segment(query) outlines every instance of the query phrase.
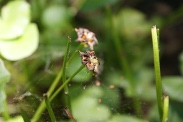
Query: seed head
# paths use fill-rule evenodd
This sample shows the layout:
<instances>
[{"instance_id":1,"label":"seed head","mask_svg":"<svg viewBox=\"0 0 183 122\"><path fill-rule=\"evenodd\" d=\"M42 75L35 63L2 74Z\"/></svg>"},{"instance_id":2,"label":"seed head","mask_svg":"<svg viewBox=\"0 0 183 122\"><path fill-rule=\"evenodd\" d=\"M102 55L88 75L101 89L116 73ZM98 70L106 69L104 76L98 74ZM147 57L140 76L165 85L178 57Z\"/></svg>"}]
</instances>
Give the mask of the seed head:
<instances>
[{"instance_id":1,"label":"seed head","mask_svg":"<svg viewBox=\"0 0 183 122\"><path fill-rule=\"evenodd\" d=\"M85 66L89 69L87 70L93 71L98 74L99 72L99 64L100 64L97 57L96 56L94 51L89 51L83 52L79 51L80 55L82 59L82 64L87 65Z\"/></svg>"},{"instance_id":2,"label":"seed head","mask_svg":"<svg viewBox=\"0 0 183 122\"><path fill-rule=\"evenodd\" d=\"M76 29L78 28L75 28L76 34L77 32L78 38L75 40L78 42L82 42L88 45L91 50L93 50L93 46L97 44L98 44L98 40L96 38L95 34L87 29L82 28Z\"/></svg>"}]
</instances>

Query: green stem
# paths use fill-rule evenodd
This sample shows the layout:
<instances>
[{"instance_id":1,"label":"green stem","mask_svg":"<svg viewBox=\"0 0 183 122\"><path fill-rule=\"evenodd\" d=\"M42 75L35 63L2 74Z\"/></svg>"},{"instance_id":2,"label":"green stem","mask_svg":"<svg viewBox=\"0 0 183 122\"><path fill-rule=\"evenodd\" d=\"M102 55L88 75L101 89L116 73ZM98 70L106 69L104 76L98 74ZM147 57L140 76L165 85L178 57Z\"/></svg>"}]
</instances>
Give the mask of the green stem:
<instances>
[{"instance_id":1,"label":"green stem","mask_svg":"<svg viewBox=\"0 0 183 122\"><path fill-rule=\"evenodd\" d=\"M28 116L27 112L20 108L20 110L19 110L21 114L24 121L25 122L30 122L30 120Z\"/></svg>"},{"instance_id":2,"label":"green stem","mask_svg":"<svg viewBox=\"0 0 183 122\"><path fill-rule=\"evenodd\" d=\"M49 89L47 93L46 93L49 98L51 94L52 94L60 80L63 74L62 75L63 71L63 68L61 68L55 79ZM45 109L46 108L45 104L45 100L43 100L36 111L31 121L32 122L37 122L41 115ZM67 65L71 63L70 62L72 59L76 54L76 52L75 52L70 56L72 57L68 60ZM78 49L82 49L83 47L81 43L77 48Z\"/></svg>"},{"instance_id":3,"label":"green stem","mask_svg":"<svg viewBox=\"0 0 183 122\"><path fill-rule=\"evenodd\" d=\"M43 100L36 111L31 121L32 122L37 122L41 115L45 109L46 105L45 107L45 100ZM51 95L59 82L60 78L61 80L62 74L62 70L63 72L62 68L61 68L57 76L53 82L53 83L46 94L47 94L48 97Z\"/></svg>"},{"instance_id":4,"label":"green stem","mask_svg":"<svg viewBox=\"0 0 183 122\"><path fill-rule=\"evenodd\" d=\"M163 101L163 115L162 122L167 122L168 120L168 115L169 101L169 97L168 96L164 96Z\"/></svg>"},{"instance_id":5,"label":"green stem","mask_svg":"<svg viewBox=\"0 0 183 122\"><path fill-rule=\"evenodd\" d=\"M68 37L69 40L67 44L67 48L63 63L63 71L62 82L64 83L66 80L66 69L67 63L66 65L69 53L70 46L71 40L71 39L72 38ZM66 105L70 110L71 108L71 107L69 95L65 95L67 96L63 96L65 97L65 101ZM64 92L68 94L69 93L69 89L67 85L65 85L64 90Z\"/></svg>"},{"instance_id":6,"label":"green stem","mask_svg":"<svg viewBox=\"0 0 183 122\"><path fill-rule=\"evenodd\" d=\"M70 63L72 60L76 55L77 53L78 55L78 51L82 49L84 47L82 43L80 43L78 47L76 49L72 54L67 62L67 65L70 64Z\"/></svg>"},{"instance_id":7,"label":"green stem","mask_svg":"<svg viewBox=\"0 0 183 122\"><path fill-rule=\"evenodd\" d=\"M159 55L158 40L158 34L156 34L160 32L157 32L156 26L154 26L151 28L152 38L153 47L154 61L155 77L156 85L156 89L157 99L158 107L160 118L161 121L162 119L162 112L163 114L162 107L162 86L161 77L160 68Z\"/></svg>"},{"instance_id":8,"label":"green stem","mask_svg":"<svg viewBox=\"0 0 183 122\"><path fill-rule=\"evenodd\" d=\"M66 80L67 81L63 83L51 97L50 99L50 103L58 94L65 86L67 84L72 80L72 78L84 68L84 65L82 65L75 73ZM32 122L37 122L41 115L41 114L45 109L45 100L43 100L36 112L31 121Z\"/></svg>"},{"instance_id":9,"label":"green stem","mask_svg":"<svg viewBox=\"0 0 183 122\"><path fill-rule=\"evenodd\" d=\"M48 112L50 116L52 122L56 122L56 119L54 113L50 104L50 102L46 94L45 96L45 101Z\"/></svg>"},{"instance_id":10,"label":"green stem","mask_svg":"<svg viewBox=\"0 0 183 122\"><path fill-rule=\"evenodd\" d=\"M71 76L58 88L55 93L51 96L50 101L52 101L58 94L65 86L66 85L71 81L73 77L81 71L84 67L84 65L81 65L77 71Z\"/></svg>"}]
</instances>

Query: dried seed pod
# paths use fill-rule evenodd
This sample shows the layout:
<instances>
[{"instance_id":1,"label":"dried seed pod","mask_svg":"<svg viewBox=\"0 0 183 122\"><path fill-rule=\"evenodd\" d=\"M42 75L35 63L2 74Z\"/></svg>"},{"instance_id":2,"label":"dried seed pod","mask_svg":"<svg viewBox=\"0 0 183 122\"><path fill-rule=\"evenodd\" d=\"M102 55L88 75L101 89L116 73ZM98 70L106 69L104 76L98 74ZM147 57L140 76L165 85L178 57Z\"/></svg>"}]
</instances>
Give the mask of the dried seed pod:
<instances>
[{"instance_id":1,"label":"dried seed pod","mask_svg":"<svg viewBox=\"0 0 183 122\"><path fill-rule=\"evenodd\" d=\"M88 45L91 50L93 50L93 46L97 44L98 44L98 40L96 38L95 34L87 29L82 28L76 29L78 28L75 28L76 34L77 32L78 38L75 40L78 42L82 42Z\"/></svg>"},{"instance_id":2,"label":"dried seed pod","mask_svg":"<svg viewBox=\"0 0 183 122\"><path fill-rule=\"evenodd\" d=\"M98 74L99 72L99 64L100 64L97 57L96 56L94 51L89 51L83 52L79 51L80 55L82 58L82 64L86 65L86 66L88 69L89 70L93 71Z\"/></svg>"}]
</instances>

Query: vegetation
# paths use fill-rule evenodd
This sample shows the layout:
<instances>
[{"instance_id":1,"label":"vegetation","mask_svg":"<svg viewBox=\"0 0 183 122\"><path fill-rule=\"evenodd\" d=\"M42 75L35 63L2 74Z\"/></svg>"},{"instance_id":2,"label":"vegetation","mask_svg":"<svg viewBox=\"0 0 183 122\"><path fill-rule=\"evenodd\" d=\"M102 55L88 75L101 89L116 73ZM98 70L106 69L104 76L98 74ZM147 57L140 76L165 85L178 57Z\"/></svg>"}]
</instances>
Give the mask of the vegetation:
<instances>
[{"instance_id":1,"label":"vegetation","mask_svg":"<svg viewBox=\"0 0 183 122\"><path fill-rule=\"evenodd\" d=\"M129 2L122 0L60 0L21 0L7 1L0 0L0 8L1 12L0 17L0 121L15 122L43 122L47 121L54 122L124 122L143 122L147 121L154 122L183 122L183 116L182 105L183 99L181 96L183 83L182 81L183 68L182 37L180 31L182 28L181 18L183 13L181 11L183 7L178 2L173 4L156 2L134 1ZM180 25L178 29L177 25Z\"/></svg>"}]
</instances>

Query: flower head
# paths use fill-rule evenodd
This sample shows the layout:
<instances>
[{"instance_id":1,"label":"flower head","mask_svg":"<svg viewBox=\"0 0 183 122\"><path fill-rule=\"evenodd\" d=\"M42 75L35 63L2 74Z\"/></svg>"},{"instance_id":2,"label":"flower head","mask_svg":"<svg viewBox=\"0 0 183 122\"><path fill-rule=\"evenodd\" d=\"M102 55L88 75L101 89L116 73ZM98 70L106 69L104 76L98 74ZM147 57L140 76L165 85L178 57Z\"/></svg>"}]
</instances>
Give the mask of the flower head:
<instances>
[{"instance_id":1,"label":"flower head","mask_svg":"<svg viewBox=\"0 0 183 122\"><path fill-rule=\"evenodd\" d=\"M99 72L99 64L100 64L97 57L96 56L94 51L89 51L83 52L79 51L80 55L82 58L82 64L86 65L86 66L88 69L89 70L93 71L98 74Z\"/></svg>"},{"instance_id":2,"label":"flower head","mask_svg":"<svg viewBox=\"0 0 183 122\"><path fill-rule=\"evenodd\" d=\"M77 33L78 37L76 41L78 42L82 42L88 45L91 50L93 50L93 46L97 44L98 44L98 40L96 38L95 34L87 29L81 28L77 29L76 27L75 30Z\"/></svg>"}]
</instances>

